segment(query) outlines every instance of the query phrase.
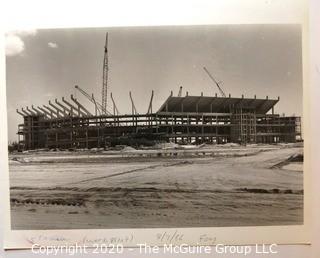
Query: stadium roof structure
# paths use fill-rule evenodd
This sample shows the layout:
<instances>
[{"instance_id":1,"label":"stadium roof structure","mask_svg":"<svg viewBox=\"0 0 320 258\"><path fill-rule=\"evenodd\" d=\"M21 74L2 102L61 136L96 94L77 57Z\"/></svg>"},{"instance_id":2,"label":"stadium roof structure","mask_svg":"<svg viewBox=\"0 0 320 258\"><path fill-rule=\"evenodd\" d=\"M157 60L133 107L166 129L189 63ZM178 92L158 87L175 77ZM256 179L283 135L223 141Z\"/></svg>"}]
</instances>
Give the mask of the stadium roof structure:
<instances>
[{"instance_id":1,"label":"stadium roof structure","mask_svg":"<svg viewBox=\"0 0 320 258\"><path fill-rule=\"evenodd\" d=\"M275 104L279 101L279 97L276 99L270 99L267 97L266 99L250 98L243 98L245 97L237 98L212 96L191 96L177 97L172 95L168 97L168 98L160 108L158 113L163 112L171 112L176 113L180 112L201 113L229 113L231 108L241 108L255 110L256 114L265 114L272 109Z\"/></svg>"}]
</instances>

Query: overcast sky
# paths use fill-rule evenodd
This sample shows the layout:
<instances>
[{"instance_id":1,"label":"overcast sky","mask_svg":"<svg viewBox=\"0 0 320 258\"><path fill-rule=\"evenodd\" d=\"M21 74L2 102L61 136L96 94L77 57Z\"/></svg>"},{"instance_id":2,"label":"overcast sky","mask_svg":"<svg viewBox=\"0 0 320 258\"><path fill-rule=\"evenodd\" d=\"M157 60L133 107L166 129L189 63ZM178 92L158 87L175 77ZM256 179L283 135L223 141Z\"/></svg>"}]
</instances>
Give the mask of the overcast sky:
<instances>
[{"instance_id":1,"label":"overcast sky","mask_svg":"<svg viewBox=\"0 0 320 258\"><path fill-rule=\"evenodd\" d=\"M206 95L214 95L218 90L204 71L203 66L207 68L217 80L222 81L222 87L226 94L239 97L243 94L247 97L252 97L256 94L258 98L276 98L280 95L280 101L274 110L279 113L302 115L302 67L301 28L297 25L217 25L215 26L166 27L111 28L87 29L62 29L23 31L16 31L7 34L6 51L8 123L9 140L16 140L17 125L22 122L22 117L15 112L16 108L34 105L36 106L46 104L50 100L73 94L92 111L94 106L74 90L74 85L78 85L90 93L94 93L97 99L101 100L102 69L104 49L105 33L109 31L109 88L116 100L119 111L123 114L131 112L128 92L132 91L137 111L142 113L147 111L151 90L155 90L154 103L155 112L169 95L171 90L177 95L180 86L191 95L200 95L201 91Z\"/></svg>"}]
</instances>

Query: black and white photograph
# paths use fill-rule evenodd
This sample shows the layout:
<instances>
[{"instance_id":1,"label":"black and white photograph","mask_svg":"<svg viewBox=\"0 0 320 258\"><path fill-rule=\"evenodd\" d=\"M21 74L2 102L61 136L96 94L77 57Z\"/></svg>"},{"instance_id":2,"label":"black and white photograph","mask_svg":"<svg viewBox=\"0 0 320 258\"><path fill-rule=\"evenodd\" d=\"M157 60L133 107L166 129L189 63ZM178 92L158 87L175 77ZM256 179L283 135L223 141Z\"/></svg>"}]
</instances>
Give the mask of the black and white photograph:
<instances>
[{"instance_id":1,"label":"black and white photograph","mask_svg":"<svg viewBox=\"0 0 320 258\"><path fill-rule=\"evenodd\" d=\"M6 92L7 96L10 208L11 230L175 228L276 226L304 225L304 180L303 81L302 26L297 24L223 24L217 25L75 28L9 31L6 35Z\"/></svg>"}]
</instances>

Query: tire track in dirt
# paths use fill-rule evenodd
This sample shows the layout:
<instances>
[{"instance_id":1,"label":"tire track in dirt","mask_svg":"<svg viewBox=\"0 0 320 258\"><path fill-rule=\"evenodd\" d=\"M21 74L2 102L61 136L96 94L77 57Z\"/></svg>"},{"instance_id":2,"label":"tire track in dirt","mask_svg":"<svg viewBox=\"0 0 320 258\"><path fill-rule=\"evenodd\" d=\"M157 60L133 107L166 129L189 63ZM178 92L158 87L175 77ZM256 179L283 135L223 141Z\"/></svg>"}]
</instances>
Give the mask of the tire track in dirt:
<instances>
[{"instance_id":1,"label":"tire track in dirt","mask_svg":"<svg viewBox=\"0 0 320 258\"><path fill-rule=\"evenodd\" d=\"M181 165L187 164L191 164L193 162L187 161L181 161L177 162L164 164L159 164L145 167L141 168L134 169L122 172L115 173L110 175L97 177L92 178L79 181L72 182L72 184L76 184L81 183L93 181L103 179L119 176L125 175L127 174L134 173L142 171L149 169L153 169L159 167L165 167ZM69 184L64 184L67 185ZM60 185L63 186L65 185Z\"/></svg>"}]
</instances>

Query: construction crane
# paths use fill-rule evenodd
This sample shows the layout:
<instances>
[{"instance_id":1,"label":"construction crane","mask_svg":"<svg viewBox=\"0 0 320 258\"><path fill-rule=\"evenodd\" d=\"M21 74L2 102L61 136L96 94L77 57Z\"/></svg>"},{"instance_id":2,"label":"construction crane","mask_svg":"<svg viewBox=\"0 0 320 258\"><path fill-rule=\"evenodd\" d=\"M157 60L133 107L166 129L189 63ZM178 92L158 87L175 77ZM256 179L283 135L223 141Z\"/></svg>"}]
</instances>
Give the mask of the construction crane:
<instances>
[{"instance_id":1,"label":"construction crane","mask_svg":"<svg viewBox=\"0 0 320 258\"><path fill-rule=\"evenodd\" d=\"M93 94L91 95L90 95L85 91L82 89L77 85L75 85L75 89L76 89L83 95L91 102L95 105L95 109L100 113L98 114L110 114L108 115L112 114L106 110L108 109L104 109L104 108L100 103L96 101Z\"/></svg>"},{"instance_id":2,"label":"construction crane","mask_svg":"<svg viewBox=\"0 0 320 258\"><path fill-rule=\"evenodd\" d=\"M102 107L102 111L105 115L107 112L107 107L108 89L108 69L109 71L108 62L108 33L106 33L105 45L104 49L104 53L103 70L103 75L102 94L102 102L101 100Z\"/></svg>"},{"instance_id":3,"label":"construction crane","mask_svg":"<svg viewBox=\"0 0 320 258\"><path fill-rule=\"evenodd\" d=\"M182 86L180 86L178 94L178 97L181 97L182 95Z\"/></svg>"},{"instance_id":4,"label":"construction crane","mask_svg":"<svg viewBox=\"0 0 320 258\"><path fill-rule=\"evenodd\" d=\"M208 75L211 79L216 85L218 87L219 91L222 96L222 97L226 97L225 93L224 92L221 87L220 88L219 82L217 82L207 69L208 68L204 67L203 68Z\"/></svg>"}]
</instances>

